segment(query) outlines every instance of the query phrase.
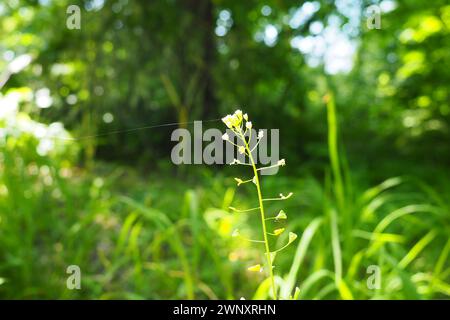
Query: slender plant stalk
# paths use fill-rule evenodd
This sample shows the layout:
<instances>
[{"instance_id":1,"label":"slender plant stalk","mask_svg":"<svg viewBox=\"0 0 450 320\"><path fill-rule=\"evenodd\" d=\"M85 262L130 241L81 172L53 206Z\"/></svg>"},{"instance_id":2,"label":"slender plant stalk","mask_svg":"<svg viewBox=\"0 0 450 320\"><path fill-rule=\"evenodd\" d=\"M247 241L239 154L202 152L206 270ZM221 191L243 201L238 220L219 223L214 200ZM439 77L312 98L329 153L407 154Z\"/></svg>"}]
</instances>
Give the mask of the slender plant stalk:
<instances>
[{"instance_id":1,"label":"slender plant stalk","mask_svg":"<svg viewBox=\"0 0 450 320\"><path fill-rule=\"evenodd\" d=\"M262 226L267 260L271 282L274 299L277 300L277 293L276 289L275 284L272 261L268 239L267 235L266 220L264 210L263 200L261 190L257 168L250 149L249 146L244 137L243 138L243 142L244 140L246 150L247 150L252 167L253 168L258 197L260 209L261 222Z\"/></svg>"},{"instance_id":2,"label":"slender plant stalk","mask_svg":"<svg viewBox=\"0 0 450 320\"><path fill-rule=\"evenodd\" d=\"M269 198L265 199L262 197L261 186L258 171L286 165L284 159L278 160L278 162L267 167L257 168L252 152L258 145L263 137L264 133L261 129L257 136L257 142L253 148L250 148L250 143L252 136L252 123L248 119L248 114L243 114L241 110L236 110L233 115L228 115L222 119L228 128L242 141L244 145L238 145L229 139L228 133L225 133L221 138L238 148L239 153L243 155L247 155L251 163L247 163L234 159L231 164L238 164L251 166L253 170L253 179L246 179L234 178L239 185L252 182L256 185L259 207L248 209L237 209L233 207L228 207L233 211L238 213L247 212L259 209L263 236L263 240L255 240L242 237L242 239L252 242L264 243L268 272L270 279L274 300L278 299L277 291L273 269L273 259L272 253L280 252L290 245L298 237L294 232L289 232L288 242L281 248L271 252L269 244L268 235L277 237L285 231L285 228L278 228L273 230L273 232L268 232L266 222L268 220L275 222L287 219L287 216L282 209L276 216L266 218L263 202L270 201L286 200L292 196L292 192L287 195L280 194L280 198ZM260 264L257 264L248 268L249 271L258 272L264 271ZM240 236L237 228L233 233L233 236ZM293 296L298 297L298 288ZM246 137L246 132L250 133L247 141Z\"/></svg>"},{"instance_id":3,"label":"slender plant stalk","mask_svg":"<svg viewBox=\"0 0 450 320\"><path fill-rule=\"evenodd\" d=\"M345 211L345 194L343 181L342 177L340 159L339 155L338 136L338 129L336 113L336 108L334 98L330 92L327 96L327 106L328 134L328 144L330 160L334 181L334 185L336 193L336 196L341 214Z\"/></svg>"}]
</instances>

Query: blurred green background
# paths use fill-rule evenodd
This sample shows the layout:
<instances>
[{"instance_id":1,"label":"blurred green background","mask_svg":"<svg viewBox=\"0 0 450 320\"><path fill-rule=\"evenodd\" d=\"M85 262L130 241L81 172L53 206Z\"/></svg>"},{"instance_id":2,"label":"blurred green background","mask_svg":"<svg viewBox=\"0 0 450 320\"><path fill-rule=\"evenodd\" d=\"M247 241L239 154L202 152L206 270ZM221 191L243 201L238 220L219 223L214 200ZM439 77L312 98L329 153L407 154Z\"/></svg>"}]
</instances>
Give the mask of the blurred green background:
<instances>
[{"instance_id":1,"label":"blurred green background","mask_svg":"<svg viewBox=\"0 0 450 320\"><path fill-rule=\"evenodd\" d=\"M256 128L280 128L280 155L288 163L277 175L263 177L263 193L268 195L295 192L289 201L269 207L270 213L283 208L289 216L287 228L299 235L298 241L275 260L277 281L284 294L299 286L301 299L447 299L450 294L449 235L450 201L450 6L446 0L365 1L221 0L2 0L0 10L0 298L115 299L210 299L269 298L265 275L247 272L247 266L265 261L259 247L231 238L232 229L239 228L256 237L261 233L257 218L229 212L228 206L253 207L256 201L254 190L235 186L234 177L246 172L234 166L174 165L171 160L171 132L179 126L192 130L192 120L215 120L239 108L247 112ZM68 290L66 267L77 264L82 271L81 290ZM79 5L81 17L80 29L67 29L68 5ZM375 3L381 11L381 29L369 29L367 8ZM368 266L381 268L381 288L370 290ZM209 121L203 126L226 129L220 121ZM180 125L144 128L171 122ZM274 245L285 243L287 235L282 235Z\"/></svg>"}]
</instances>

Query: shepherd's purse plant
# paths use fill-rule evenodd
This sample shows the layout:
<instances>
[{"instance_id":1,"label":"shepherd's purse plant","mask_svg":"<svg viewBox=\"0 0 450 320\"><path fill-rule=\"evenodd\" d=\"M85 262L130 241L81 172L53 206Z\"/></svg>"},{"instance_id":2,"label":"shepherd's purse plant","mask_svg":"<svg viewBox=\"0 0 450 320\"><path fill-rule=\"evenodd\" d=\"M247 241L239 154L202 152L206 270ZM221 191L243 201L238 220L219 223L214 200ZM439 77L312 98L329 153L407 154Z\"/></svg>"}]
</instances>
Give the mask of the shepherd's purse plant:
<instances>
[{"instance_id":1,"label":"shepherd's purse plant","mask_svg":"<svg viewBox=\"0 0 450 320\"><path fill-rule=\"evenodd\" d=\"M225 116L222 120L237 138L236 143L230 139L230 135L226 132L222 137L222 139L234 145L240 154L248 157L249 163L235 159L229 164L250 166L252 177L248 179L235 178L238 186L248 183L254 183L258 199L258 206L254 208L242 210L230 206L230 210L239 213L254 211L259 211L261 224L262 239L249 239L242 236L237 229L233 231L233 236L238 237L251 242L258 243L264 246L264 252L266 263L265 267L258 264L249 267L248 270L255 272L266 272L270 280L273 298L277 301L278 297L275 281L274 270L274 261L276 254L288 247L298 236L294 233L289 231L287 243L280 248L276 249L271 248L270 244L269 237L277 237L285 232L285 228L278 227L273 227L274 224L287 219L286 213L281 209L276 215L267 215L264 204L270 201L278 201L285 200L291 197L292 193L286 195L280 194L279 197L271 198L263 198L261 179L261 171L277 167L285 166L285 159L280 159L276 164L258 168L255 161L254 152L263 137L263 131L259 131L256 137L252 137L252 130L253 126L247 114L237 109L234 114ZM252 148L252 138L257 140ZM298 288L293 298L298 295Z\"/></svg>"}]
</instances>

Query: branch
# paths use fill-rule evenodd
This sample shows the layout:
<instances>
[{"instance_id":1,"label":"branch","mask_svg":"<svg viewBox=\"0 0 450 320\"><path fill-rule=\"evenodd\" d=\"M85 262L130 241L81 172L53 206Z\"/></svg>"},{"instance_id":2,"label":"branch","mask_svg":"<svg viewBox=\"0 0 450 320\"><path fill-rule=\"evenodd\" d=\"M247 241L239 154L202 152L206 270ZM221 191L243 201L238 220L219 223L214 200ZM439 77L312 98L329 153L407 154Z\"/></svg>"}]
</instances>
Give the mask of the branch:
<instances>
[{"instance_id":1,"label":"branch","mask_svg":"<svg viewBox=\"0 0 450 320\"><path fill-rule=\"evenodd\" d=\"M279 198L270 198L262 199L262 201L278 201L285 200L291 197L294 194L291 192L286 196L285 196L282 194L281 193Z\"/></svg>"},{"instance_id":2,"label":"branch","mask_svg":"<svg viewBox=\"0 0 450 320\"><path fill-rule=\"evenodd\" d=\"M259 208L261 207L257 207L249 209L243 210L237 209L233 207L229 207L230 210L241 213L243 212L247 212L257 210L261 209Z\"/></svg>"},{"instance_id":3,"label":"branch","mask_svg":"<svg viewBox=\"0 0 450 320\"><path fill-rule=\"evenodd\" d=\"M277 164L265 167L259 168L257 169L258 171L268 169L277 167L281 166L285 166L285 161L286 160L282 159L278 161Z\"/></svg>"}]
</instances>

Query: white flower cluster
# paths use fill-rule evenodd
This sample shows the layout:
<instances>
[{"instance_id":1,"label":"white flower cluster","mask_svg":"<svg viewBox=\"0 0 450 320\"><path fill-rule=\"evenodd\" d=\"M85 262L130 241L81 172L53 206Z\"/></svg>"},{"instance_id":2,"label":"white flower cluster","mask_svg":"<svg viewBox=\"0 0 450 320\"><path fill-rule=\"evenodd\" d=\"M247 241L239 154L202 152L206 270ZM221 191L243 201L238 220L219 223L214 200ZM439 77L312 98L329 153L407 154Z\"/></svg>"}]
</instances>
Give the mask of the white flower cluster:
<instances>
[{"instance_id":1,"label":"white flower cluster","mask_svg":"<svg viewBox=\"0 0 450 320\"><path fill-rule=\"evenodd\" d=\"M248 121L248 116L247 114L243 114L241 110L237 110L231 115L226 115L222 120L228 128L234 131L235 130L241 130L241 125L243 120Z\"/></svg>"},{"instance_id":2,"label":"white flower cluster","mask_svg":"<svg viewBox=\"0 0 450 320\"><path fill-rule=\"evenodd\" d=\"M238 109L233 114L229 114L222 118L222 120L228 128L237 133L240 132L242 133L242 128L244 127L243 123L245 119L245 126L246 130L251 130L253 127L252 122L248 120L248 115L246 112L244 115L242 111ZM263 130L259 130L259 131L256 138L261 139L265 136ZM222 139L226 141L230 141L230 137L229 137L228 133L224 133L222 137Z\"/></svg>"}]
</instances>

